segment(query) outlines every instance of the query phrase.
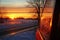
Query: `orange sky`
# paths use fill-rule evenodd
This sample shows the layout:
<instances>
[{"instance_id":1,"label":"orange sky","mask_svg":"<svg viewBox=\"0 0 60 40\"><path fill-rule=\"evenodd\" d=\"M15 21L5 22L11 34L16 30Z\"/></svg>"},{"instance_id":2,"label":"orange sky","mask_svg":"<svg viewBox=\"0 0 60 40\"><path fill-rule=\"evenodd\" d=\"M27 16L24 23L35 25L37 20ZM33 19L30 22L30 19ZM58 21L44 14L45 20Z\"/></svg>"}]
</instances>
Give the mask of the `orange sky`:
<instances>
[{"instance_id":1,"label":"orange sky","mask_svg":"<svg viewBox=\"0 0 60 40\"><path fill-rule=\"evenodd\" d=\"M1 9L2 15L0 15L0 16L12 18L12 19L15 18L19 17L26 18L37 18L37 14L35 13L31 13L29 12L34 12L34 9L32 8L4 8L6 9ZM46 13L42 15L45 17L46 16L52 16L52 14L50 13ZM53 12L51 10L53 9L50 8L50 12ZM6 13L3 13L4 12Z\"/></svg>"},{"instance_id":2,"label":"orange sky","mask_svg":"<svg viewBox=\"0 0 60 40\"><path fill-rule=\"evenodd\" d=\"M37 18L37 15L30 13L31 14L27 13L8 13L2 16L4 17L15 18L21 17L20 18L22 17L23 18ZM34 15L35 15L35 16L34 17Z\"/></svg>"},{"instance_id":3,"label":"orange sky","mask_svg":"<svg viewBox=\"0 0 60 40\"><path fill-rule=\"evenodd\" d=\"M4 8L6 9L1 9L1 13L2 13L0 16L2 15L4 17L15 18L19 17L26 18L37 18L37 14L33 13L32 14L33 10L32 8ZM32 10L31 11L31 9L32 9ZM3 12L4 12L4 13L3 14ZM30 12L31 12L31 13L30 14Z\"/></svg>"}]
</instances>

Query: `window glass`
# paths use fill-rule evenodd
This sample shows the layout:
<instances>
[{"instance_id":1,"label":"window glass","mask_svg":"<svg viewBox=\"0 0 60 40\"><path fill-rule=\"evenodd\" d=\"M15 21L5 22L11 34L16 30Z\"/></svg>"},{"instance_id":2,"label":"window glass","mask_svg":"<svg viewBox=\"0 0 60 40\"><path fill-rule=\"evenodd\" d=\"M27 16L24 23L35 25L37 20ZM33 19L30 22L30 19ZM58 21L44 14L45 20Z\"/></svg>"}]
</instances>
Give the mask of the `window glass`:
<instances>
[{"instance_id":1,"label":"window glass","mask_svg":"<svg viewBox=\"0 0 60 40\"><path fill-rule=\"evenodd\" d=\"M40 9L41 17L40 30L41 33L40 34L42 35L43 39L48 40L49 40L49 36L52 24L53 12L54 10L55 0L40 0L41 2L40 6L41 4Z\"/></svg>"}]
</instances>

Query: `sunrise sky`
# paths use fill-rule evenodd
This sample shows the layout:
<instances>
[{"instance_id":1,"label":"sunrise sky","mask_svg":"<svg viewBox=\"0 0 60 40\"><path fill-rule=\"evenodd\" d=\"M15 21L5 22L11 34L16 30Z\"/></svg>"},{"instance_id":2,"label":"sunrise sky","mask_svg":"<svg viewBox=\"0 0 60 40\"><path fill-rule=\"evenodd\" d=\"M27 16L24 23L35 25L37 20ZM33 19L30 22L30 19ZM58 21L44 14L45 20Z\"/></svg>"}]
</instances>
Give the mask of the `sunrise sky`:
<instances>
[{"instance_id":1,"label":"sunrise sky","mask_svg":"<svg viewBox=\"0 0 60 40\"><path fill-rule=\"evenodd\" d=\"M26 2L29 0L0 0L0 7L11 7L9 8L1 9L0 13L1 11L0 16L0 17L3 16L4 17L15 18L19 17L28 18L36 18L37 16L37 14L33 13L28 13L34 10L26 7L28 5L30 5ZM49 13L48 15L50 15ZM53 2L52 1L52 3L53 3ZM14 7L15 7L15 8L14 9ZM22 8L21 9L21 7L22 7ZM24 8L23 9L23 7L24 7ZM52 10L52 9L51 8L51 10ZM4 12L6 13L3 13ZM25 13L24 14L24 12L25 12ZM26 14L26 12L27 12L27 13ZM1 15L1 13L2 13L2 14Z\"/></svg>"},{"instance_id":2,"label":"sunrise sky","mask_svg":"<svg viewBox=\"0 0 60 40\"><path fill-rule=\"evenodd\" d=\"M33 13L34 14L28 12L32 9L26 8L22 8L20 7L25 7L29 4L26 2L28 0L0 0L1 4L0 2L0 7L12 7L10 8L5 8L5 10L3 9L1 9L1 12L5 12L6 13L2 13L2 17L5 18L5 17L14 18L20 17L25 18L36 18L37 16ZM14 7L15 7L15 8L14 9ZM18 8L19 7L21 8ZM27 11L27 12L26 13L26 11ZM0 16L1 16L1 15L0 14ZM35 16L34 17L34 15L35 15Z\"/></svg>"}]
</instances>

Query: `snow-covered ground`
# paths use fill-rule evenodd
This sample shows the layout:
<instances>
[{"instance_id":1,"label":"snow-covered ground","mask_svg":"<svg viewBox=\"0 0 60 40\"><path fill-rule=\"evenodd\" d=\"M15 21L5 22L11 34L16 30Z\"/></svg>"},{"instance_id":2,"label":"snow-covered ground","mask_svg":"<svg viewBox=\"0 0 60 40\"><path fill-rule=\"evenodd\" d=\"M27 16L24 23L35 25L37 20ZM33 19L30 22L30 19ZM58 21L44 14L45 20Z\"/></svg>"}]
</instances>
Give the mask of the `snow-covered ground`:
<instances>
[{"instance_id":1,"label":"snow-covered ground","mask_svg":"<svg viewBox=\"0 0 60 40\"><path fill-rule=\"evenodd\" d=\"M1 33L2 29L7 30L5 29L12 28L21 28L28 27L32 26L37 25L37 20L13 20L15 21L10 20L2 24L0 24L0 31ZM19 31L17 34L13 35L8 35L1 37L0 35L0 40L35 40L35 32L37 31L33 30L29 30L31 31L27 31L20 33Z\"/></svg>"},{"instance_id":2,"label":"snow-covered ground","mask_svg":"<svg viewBox=\"0 0 60 40\"><path fill-rule=\"evenodd\" d=\"M32 26L37 25L38 21L36 20L27 20L21 19L19 20L8 20L7 22L0 24L0 28L1 32L3 28L4 31L5 29L14 28L21 28L28 27Z\"/></svg>"},{"instance_id":3,"label":"snow-covered ground","mask_svg":"<svg viewBox=\"0 0 60 40\"><path fill-rule=\"evenodd\" d=\"M25 20L21 19L23 20L15 20L11 21L11 20L4 23L0 24L0 29L7 28L19 27L26 27L30 26L37 25L37 20Z\"/></svg>"}]
</instances>

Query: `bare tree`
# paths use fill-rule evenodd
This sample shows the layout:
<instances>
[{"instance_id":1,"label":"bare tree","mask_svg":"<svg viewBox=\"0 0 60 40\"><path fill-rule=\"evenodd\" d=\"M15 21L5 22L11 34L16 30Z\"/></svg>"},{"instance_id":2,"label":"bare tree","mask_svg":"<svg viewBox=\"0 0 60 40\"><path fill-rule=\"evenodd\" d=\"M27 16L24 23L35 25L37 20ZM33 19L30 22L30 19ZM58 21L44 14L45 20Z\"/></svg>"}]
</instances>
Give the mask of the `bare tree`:
<instances>
[{"instance_id":1,"label":"bare tree","mask_svg":"<svg viewBox=\"0 0 60 40\"><path fill-rule=\"evenodd\" d=\"M28 0L27 3L28 1L29 5L33 7L33 9L34 7L38 15L37 19L38 17L38 25L40 29L40 18L42 15L44 11L44 8L48 6L47 5L49 1L50 0ZM40 14L40 8L42 5L42 12Z\"/></svg>"},{"instance_id":2,"label":"bare tree","mask_svg":"<svg viewBox=\"0 0 60 40\"><path fill-rule=\"evenodd\" d=\"M38 15L37 19L38 17L38 26L40 29L40 0L28 0L27 3L28 1L29 5L33 7L34 9L35 7L36 12Z\"/></svg>"},{"instance_id":3,"label":"bare tree","mask_svg":"<svg viewBox=\"0 0 60 40\"><path fill-rule=\"evenodd\" d=\"M42 15L44 11L44 8L48 7L50 3L51 0L28 0L30 1L26 1L28 2L30 6L34 7L37 12L38 15L37 19L38 17L38 30L40 30L40 20ZM46 40L45 37L43 37L44 36L40 31L41 36L42 34L43 36L42 35L43 39ZM40 14L40 7L42 7L42 12Z\"/></svg>"},{"instance_id":4,"label":"bare tree","mask_svg":"<svg viewBox=\"0 0 60 40\"><path fill-rule=\"evenodd\" d=\"M38 14L37 20L38 18L38 27L37 27L40 32L40 25L41 15L40 10L41 0L30 0L26 2L30 3L29 4L29 6L33 7L35 9L34 12L36 9L37 16ZM42 33L40 37L44 39L42 35ZM40 34L40 33L39 32L39 34Z\"/></svg>"}]
</instances>

